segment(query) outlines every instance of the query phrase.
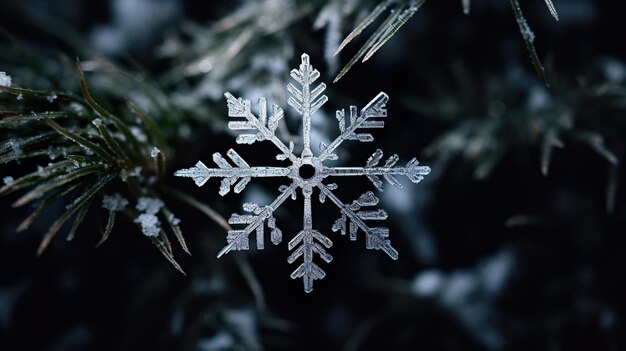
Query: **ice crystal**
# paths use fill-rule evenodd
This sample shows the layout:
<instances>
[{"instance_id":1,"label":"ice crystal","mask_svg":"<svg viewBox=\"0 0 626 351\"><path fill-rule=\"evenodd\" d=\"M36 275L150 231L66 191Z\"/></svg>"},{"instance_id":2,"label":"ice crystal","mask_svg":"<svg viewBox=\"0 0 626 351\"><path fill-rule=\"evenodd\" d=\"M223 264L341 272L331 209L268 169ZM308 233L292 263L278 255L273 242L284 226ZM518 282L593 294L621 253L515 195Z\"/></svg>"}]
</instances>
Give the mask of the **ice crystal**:
<instances>
[{"instance_id":1,"label":"ice crystal","mask_svg":"<svg viewBox=\"0 0 626 351\"><path fill-rule=\"evenodd\" d=\"M111 211L123 211L128 204L128 200L123 197L118 193L113 194L112 196L106 195L103 196L102 207Z\"/></svg>"},{"instance_id":2,"label":"ice crystal","mask_svg":"<svg viewBox=\"0 0 626 351\"><path fill-rule=\"evenodd\" d=\"M5 176L3 179L3 181L5 185L9 185L13 183L14 182L14 178L10 176Z\"/></svg>"},{"instance_id":3,"label":"ice crystal","mask_svg":"<svg viewBox=\"0 0 626 351\"><path fill-rule=\"evenodd\" d=\"M137 202L136 209L143 212L133 221L141 225L143 234L150 237L155 237L159 235L161 229L159 220L156 214L160 211L164 204L161 200L154 198L140 197Z\"/></svg>"},{"instance_id":4,"label":"ice crystal","mask_svg":"<svg viewBox=\"0 0 626 351\"><path fill-rule=\"evenodd\" d=\"M141 224L143 234L150 237L155 237L159 235L160 229L160 223L157 217L153 214L144 213L135 218L135 223Z\"/></svg>"},{"instance_id":5,"label":"ice crystal","mask_svg":"<svg viewBox=\"0 0 626 351\"><path fill-rule=\"evenodd\" d=\"M0 72L0 86L11 87L12 83L12 79L10 75L8 75L4 72Z\"/></svg>"},{"instance_id":6,"label":"ice crystal","mask_svg":"<svg viewBox=\"0 0 626 351\"><path fill-rule=\"evenodd\" d=\"M330 238L313 228L311 201L314 189L319 190L319 201L323 203L327 199L338 208L340 215L332 227L333 231L349 236L351 240L356 240L358 232L364 232L367 249L383 250L392 259L398 259L398 252L391 246L388 228L370 223L387 219L387 212L376 207L380 199L369 190L350 203L343 202L336 193L337 185L329 181L331 177L365 176L382 192L384 180L396 187L403 188L397 177L405 176L416 184L431 171L428 166L419 166L415 157L404 166L395 166L399 159L397 155L390 156L381 167L383 152L377 149L362 167L333 167L325 165L326 161L337 160L336 149L345 141L372 142L374 137L365 129L383 128L387 112L385 106L389 97L382 91L359 112L355 106L351 106L348 111L340 110L336 112L340 134L330 145L320 145L320 154L314 155L311 149L311 116L329 99L321 93L325 90L325 84L313 85L321 74L309 64L309 55L302 54L300 68L291 71L291 76L299 85L288 84L287 89L291 95L287 103L303 117L303 149L299 157L294 152L294 143L287 145L274 134L285 111L273 103L268 113L266 99L258 99L258 115L253 114L250 100L235 97L229 93L225 93L230 118L229 128L237 131L244 130L235 140L240 144L251 144L261 141L271 141L280 152L275 159L291 163L281 167L261 167L251 166L233 149L228 150L226 159L219 153L213 153L213 160L219 168L209 168L199 160L194 167L177 171L174 175L192 178L197 186L202 186L212 177L222 178L219 194L223 196L230 192L240 193L253 178L264 177L284 177L289 183L278 188L280 193L269 205L247 203L243 205L244 214L233 214L228 222L234 227L227 233L227 245L219 252L218 257L234 250L249 250L250 234L255 233L257 249L264 249L265 225L269 230L270 241L274 244L279 244L284 236L278 226L273 212L289 198L295 199L300 188L304 199L303 229L288 242L288 249L292 252L288 259L289 264L301 258L303 262L291 274L292 279L303 278L305 292L311 292L314 280L325 278L325 272L312 260L315 254L328 263L333 259L327 251L333 244Z\"/></svg>"},{"instance_id":7,"label":"ice crystal","mask_svg":"<svg viewBox=\"0 0 626 351\"><path fill-rule=\"evenodd\" d=\"M158 154L162 151L157 147L155 145L151 151L150 155L153 159L157 158Z\"/></svg>"}]
</instances>

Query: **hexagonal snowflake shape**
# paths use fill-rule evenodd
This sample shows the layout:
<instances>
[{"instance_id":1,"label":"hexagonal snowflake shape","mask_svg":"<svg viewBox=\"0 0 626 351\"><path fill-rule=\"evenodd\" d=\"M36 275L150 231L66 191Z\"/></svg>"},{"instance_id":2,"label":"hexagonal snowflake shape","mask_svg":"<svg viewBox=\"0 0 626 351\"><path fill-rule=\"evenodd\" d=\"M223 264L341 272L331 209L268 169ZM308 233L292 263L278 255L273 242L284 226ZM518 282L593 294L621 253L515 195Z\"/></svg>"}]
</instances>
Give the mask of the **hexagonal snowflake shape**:
<instances>
[{"instance_id":1,"label":"hexagonal snowflake shape","mask_svg":"<svg viewBox=\"0 0 626 351\"><path fill-rule=\"evenodd\" d=\"M371 142L374 138L366 129L385 127L383 119L388 116L385 107L389 97L382 91L359 112L355 106L351 106L347 114L343 109L336 112L340 134L330 145L320 145L320 154L314 155L310 146L311 117L328 99L323 93L326 87L323 82L312 89L312 85L321 74L311 66L308 54L302 54L300 67L291 71L291 76L299 85L288 84L287 89L291 95L287 103L303 117L303 150L299 156L295 155L293 141L286 145L274 134L285 111L273 104L268 116L266 100L261 97L258 102L258 116L253 114L250 101L226 93L229 115L233 120L228 123L230 130L245 131L236 138L238 144L251 144L262 141L270 141L281 151L275 159L291 163L283 167L252 167L231 148L227 153L228 159L217 153L213 154L213 160L219 168L208 168L201 160L193 167L176 171L175 176L191 177L199 187L212 177L222 178L219 195L226 195L232 189L237 193L241 192L253 177L285 177L290 183L279 187L280 194L268 206L249 203L243 205L244 214L233 214L229 220L229 224L236 227L227 232L227 245L219 252L218 257L234 250L249 250L250 234L255 233L257 250L264 248L265 226L269 227L271 243L278 244L282 241L282 231L277 227L274 212L290 195L294 200L300 188L304 199L303 229L289 241L288 248L292 252L288 259L289 264L301 258L303 262L291 274L292 279L303 278L305 292L311 292L314 280L324 278L325 273L313 260L315 254L328 263L333 257L325 251L334 244L327 236L314 229L311 207L311 199L314 187L319 190L319 201L323 203L327 198L340 210L340 216L331 227L333 231L349 236L351 240L356 240L358 232L364 232L367 249L383 250L392 259L398 259L398 253L390 244L388 227L371 225L372 222L386 220L387 214L384 210L376 208L379 200L372 191L367 191L351 203L343 203L335 193L338 185L328 182L332 177L365 176L382 192L383 179L394 186L402 188L397 176L405 176L416 184L430 173L430 167L420 165L414 157L405 166L395 166L399 159L396 154L388 158L383 165L378 165L384 156L382 150L376 150L363 167L330 167L323 164L327 160L337 160L336 149L345 141Z\"/></svg>"}]
</instances>

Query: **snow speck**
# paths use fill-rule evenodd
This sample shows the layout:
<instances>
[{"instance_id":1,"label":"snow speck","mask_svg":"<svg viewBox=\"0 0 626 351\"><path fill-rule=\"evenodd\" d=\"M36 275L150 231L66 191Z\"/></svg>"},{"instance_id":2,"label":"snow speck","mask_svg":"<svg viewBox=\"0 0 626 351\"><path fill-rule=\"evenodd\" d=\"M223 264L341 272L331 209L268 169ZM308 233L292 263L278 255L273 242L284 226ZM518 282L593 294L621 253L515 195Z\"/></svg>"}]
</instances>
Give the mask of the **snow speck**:
<instances>
[{"instance_id":1,"label":"snow speck","mask_svg":"<svg viewBox=\"0 0 626 351\"><path fill-rule=\"evenodd\" d=\"M8 75L4 72L0 72L0 86L10 87L12 83L12 81L11 76Z\"/></svg>"},{"instance_id":2,"label":"snow speck","mask_svg":"<svg viewBox=\"0 0 626 351\"><path fill-rule=\"evenodd\" d=\"M49 103L53 103L57 98L57 95L53 95L55 94L51 95L50 95L45 98L47 99Z\"/></svg>"},{"instance_id":3,"label":"snow speck","mask_svg":"<svg viewBox=\"0 0 626 351\"><path fill-rule=\"evenodd\" d=\"M104 195L102 202L102 207L111 211L122 211L129 204L128 200L123 197L118 193L115 194L111 196L107 195Z\"/></svg>"},{"instance_id":4,"label":"snow speck","mask_svg":"<svg viewBox=\"0 0 626 351\"><path fill-rule=\"evenodd\" d=\"M157 217L153 214L143 213L136 218L134 222L141 224L143 234L150 237L155 237L159 235L160 229L160 223Z\"/></svg>"},{"instance_id":5,"label":"snow speck","mask_svg":"<svg viewBox=\"0 0 626 351\"><path fill-rule=\"evenodd\" d=\"M10 146L13 150L13 154L14 156L18 156L22 155L23 152L19 143L13 140L9 141L9 143Z\"/></svg>"},{"instance_id":6,"label":"snow speck","mask_svg":"<svg viewBox=\"0 0 626 351\"><path fill-rule=\"evenodd\" d=\"M150 156L154 159L156 159L158 155L161 151L159 148L155 146L151 151Z\"/></svg>"},{"instance_id":7,"label":"snow speck","mask_svg":"<svg viewBox=\"0 0 626 351\"><path fill-rule=\"evenodd\" d=\"M97 118L92 121L92 123L93 125L98 128L101 127L103 123L101 119Z\"/></svg>"},{"instance_id":8,"label":"snow speck","mask_svg":"<svg viewBox=\"0 0 626 351\"><path fill-rule=\"evenodd\" d=\"M155 214L160 210L163 205L162 201L156 198L140 197L137 202L136 209L143 212L136 218L134 222L141 225L143 234L150 237L155 237L159 235L160 231L160 222Z\"/></svg>"},{"instance_id":9,"label":"snow speck","mask_svg":"<svg viewBox=\"0 0 626 351\"><path fill-rule=\"evenodd\" d=\"M535 35L525 19L521 18L517 20L520 28L520 31L522 35L528 42L533 43L535 39Z\"/></svg>"},{"instance_id":10,"label":"snow speck","mask_svg":"<svg viewBox=\"0 0 626 351\"><path fill-rule=\"evenodd\" d=\"M3 181L5 185L9 185L13 183L14 181L13 177L9 176L5 176L3 179Z\"/></svg>"},{"instance_id":11,"label":"snow speck","mask_svg":"<svg viewBox=\"0 0 626 351\"><path fill-rule=\"evenodd\" d=\"M21 93L17 95L16 99L19 101L23 99L24 98L23 93L22 95Z\"/></svg>"}]
</instances>

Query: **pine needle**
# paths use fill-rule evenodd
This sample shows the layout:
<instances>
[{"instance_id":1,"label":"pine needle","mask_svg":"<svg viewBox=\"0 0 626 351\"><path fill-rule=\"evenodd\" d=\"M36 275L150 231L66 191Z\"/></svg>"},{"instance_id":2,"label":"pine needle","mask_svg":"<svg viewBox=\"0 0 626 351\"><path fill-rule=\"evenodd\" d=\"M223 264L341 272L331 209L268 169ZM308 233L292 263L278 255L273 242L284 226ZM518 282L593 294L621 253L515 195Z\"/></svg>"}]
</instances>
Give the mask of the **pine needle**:
<instances>
[{"instance_id":1,"label":"pine needle","mask_svg":"<svg viewBox=\"0 0 626 351\"><path fill-rule=\"evenodd\" d=\"M404 25L419 9L425 2L427 0L418 0L410 3L409 8L402 11L394 20L393 24L387 28L380 38L378 42L369 50L365 56L362 61L363 62L367 61L376 52Z\"/></svg>"},{"instance_id":2,"label":"pine needle","mask_svg":"<svg viewBox=\"0 0 626 351\"><path fill-rule=\"evenodd\" d=\"M375 7L370 14L367 15L353 30L342 42L336 50L334 55L336 55L343 50L345 46L349 43L374 21L382 12L384 12L391 3L391 0L386 0Z\"/></svg>"},{"instance_id":3,"label":"pine needle","mask_svg":"<svg viewBox=\"0 0 626 351\"><path fill-rule=\"evenodd\" d=\"M535 36L524 17L519 4L519 0L510 0L510 3L513 10L514 15L519 27L521 33L524 40L532 62L536 72L541 81L547 86L549 87L546 76L544 68L539 59L533 43L535 38Z\"/></svg>"},{"instance_id":4,"label":"pine needle","mask_svg":"<svg viewBox=\"0 0 626 351\"><path fill-rule=\"evenodd\" d=\"M165 217L180 245L187 254L192 255L186 243L181 230L177 223L176 218L172 212L167 208L162 206L161 211Z\"/></svg>"},{"instance_id":5,"label":"pine needle","mask_svg":"<svg viewBox=\"0 0 626 351\"><path fill-rule=\"evenodd\" d=\"M98 243L96 244L96 248L101 246L108 238L112 231L115 221L116 215L116 211L112 210L108 210L108 218L106 226L102 236Z\"/></svg>"},{"instance_id":6,"label":"pine needle","mask_svg":"<svg viewBox=\"0 0 626 351\"><path fill-rule=\"evenodd\" d=\"M66 238L67 241L72 241L75 236L76 231L77 233L78 228L83 221L88 211L92 201L92 199L89 199L80 209Z\"/></svg>"},{"instance_id":7,"label":"pine needle","mask_svg":"<svg viewBox=\"0 0 626 351\"><path fill-rule=\"evenodd\" d=\"M362 58L365 54L377 41L387 26L391 24L398 15L397 13L391 13L385 20L377 29L374 33L359 50L345 66L341 70L333 81L334 84L343 77L352 67L356 62Z\"/></svg>"},{"instance_id":8,"label":"pine needle","mask_svg":"<svg viewBox=\"0 0 626 351\"><path fill-rule=\"evenodd\" d=\"M37 256L40 256L47 247L52 239L66 221L86 203L109 182L117 176L116 174L107 174L106 176L100 177L96 183L91 186L87 186L84 193L79 197L74 200L74 202L69 205L65 213L54 222L44 236L37 251Z\"/></svg>"},{"instance_id":9,"label":"pine needle","mask_svg":"<svg viewBox=\"0 0 626 351\"><path fill-rule=\"evenodd\" d=\"M558 21L559 21L559 16L555 6L552 0L545 0L545 2L552 16Z\"/></svg>"}]
</instances>

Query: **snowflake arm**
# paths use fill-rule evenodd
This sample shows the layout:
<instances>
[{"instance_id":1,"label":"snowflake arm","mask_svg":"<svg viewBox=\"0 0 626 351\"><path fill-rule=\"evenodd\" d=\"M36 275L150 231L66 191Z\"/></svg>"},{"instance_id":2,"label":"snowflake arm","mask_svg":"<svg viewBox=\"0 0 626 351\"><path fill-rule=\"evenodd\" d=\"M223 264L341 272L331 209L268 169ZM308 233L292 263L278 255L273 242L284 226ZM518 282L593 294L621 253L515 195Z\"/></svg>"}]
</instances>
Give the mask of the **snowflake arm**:
<instances>
[{"instance_id":1,"label":"snowflake arm","mask_svg":"<svg viewBox=\"0 0 626 351\"><path fill-rule=\"evenodd\" d=\"M182 169L175 172L175 176L192 178L198 187L202 186L212 177L217 177L224 178L221 183L219 194L223 196L230 192L231 186L235 185L234 190L235 193L240 193L250 181L252 177L282 177L286 176L291 172L290 168L280 167L250 167L235 150L231 149L226 153L235 165L234 167L219 153L213 153L213 161L220 167L218 168L208 168L203 162L198 161L195 166L187 169Z\"/></svg>"},{"instance_id":2,"label":"snowflake arm","mask_svg":"<svg viewBox=\"0 0 626 351\"><path fill-rule=\"evenodd\" d=\"M317 253L324 261L328 263L332 261L332 256L325 251L324 247L329 248L334 244L330 239L312 228L312 222L311 199L312 190L310 186L306 186L303 190L304 200L304 217L303 230L298 233L288 244L288 248L290 251L298 246L296 250L288 257L288 262L291 264L301 257L303 258L303 263L292 272L291 279L303 278L305 292L310 293L313 289L313 281L321 279L325 277L325 272L317 265L313 261L313 255Z\"/></svg>"},{"instance_id":3,"label":"snowflake arm","mask_svg":"<svg viewBox=\"0 0 626 351\"><path fill-rule=\"evenodd\" d=\"M250 100L240 98L236 98L227 91L225 94L227 101L229 117L234 118L244 117L245 121L239 120L231 121L227 124L230 130L257 130L257 134L246 133L238 136L236 142L240 144L251 144L257 141L270 140L282 153L276 157L280 160L288 159L292 161L298 159L293 153L293 145L287 146L275 135L276 130L278 126L278 121L284 117L284 110L273 103L272 108L272 113L269 119L267 115L266 100L260 97L258 104L259 108L259 118L252 113Z\"/></svg>"},{"instance_id":4,"label":"snowflake arm","mask_svg":"<svg viewBox=\"0 0 626 351\"><path fill-rule=\"evenodd\" d=\"M342 236L347 233L349 224L350 239L354 241L357 237L358 228L366 234L366 248L369 249L383 250L391 259L398 260L398 253L396 249L392 247L389 238L389 230L385 227L371 227L364 222L367 220L386 220L387 214L383 209L373 210L361 210L362 207L371 207L377 205L380 200L370 191L363 194L350 205L344 204L332 191L327 185L320 183L318 187L325 197L329 198L339 209L342 215L334 224L332 228L335 232L341 230Z\"/></svg>"},{"instance_id":5,"label":"snowflake arm","mask_svg":"<svg viewBox=\"0 0 626 351\"><path fill-rule=\"evenodd\" d=\"M297 184L295 182L288 186L281 186L280 190L281 194L270 204L262 207L255 204L244 204L244 211L253 213L253 215L245 215L233 214L228 221L230 225L237 225L244 224L247 226L242 229L232 229L228 231L227 238L227 244L217 255L218 258L231 251L236 250L249 250L249 235L256 230L256 241L257 249L264 249L264 224L267 219L267 226L271 229L271 241L276 245L282 241L282 232L276 226L273 214L276 209L290 196L295 200Z\"/></svg>"},{"instance_id":6,"label":"snowflake arm","mask_svg":"<svg viewBox=\"0 0 626 351\"><path fill-rule=\"evenodd\" d=\"M386 181L398 188L403 189L402 185L395 176L405 176L410 179L413 183L419 183L424 177L430 173L430 167L426 166L419 166L419 162L414 158L409 161L404 167L394 167L399 159L398 155L395 154L387 159L384 166L380 167L376 167L383 156L383 152L378 148L368 160L365 167L323 167L321 173L324 177L331 176L366 176L374 185L378 190L383 191L382 187L383 183L379 176L383 176Z\"/></svg>"},{"instance_id":7,"label":"snowflake arm","mask_svg":"<svg viewBox=\"0 0 626 351\"><path fill-rule=\"evenodd\" d=\"M335 113L339 123L340 134L330 145L326 146L322 145L322 151L319 157L320 162L329 159L335 159L338 157L332 152L346 140L357 140L361 142L371 142L375 138L369 133L355 133L359 129L384 128L384 121L378 120L369 120L372 118L383 118L387 117L387 112L385 106L389 99L388 94L381 92L362 109L360 114L357 114L357 109L354 105L350 107L348 116L346 116L344 110L339 110Z\"/></svg>"},{"instance_id":8,"label":"snowflake arm","mask_svg":"<svg viewBox=\"0 0 626 351\"><path fill-rule=\"evenodd\" d=\"M291 72L291 77L301 85L300 89L296 88L293 84L289 83L287 88L291 95L288 99L288 104L296 110L303 118L303 151L301 157L304 159L309 159L313 156L310 146L311 115L319 109L328 99L326 95L321 95L327 86L322 82L318 86L311 90L311 84L320 77L319 71L313 68L310 64L309 56L306 54L301 55L301 63L298 70L294 69Z\"/></svg>"}]
</instances>

